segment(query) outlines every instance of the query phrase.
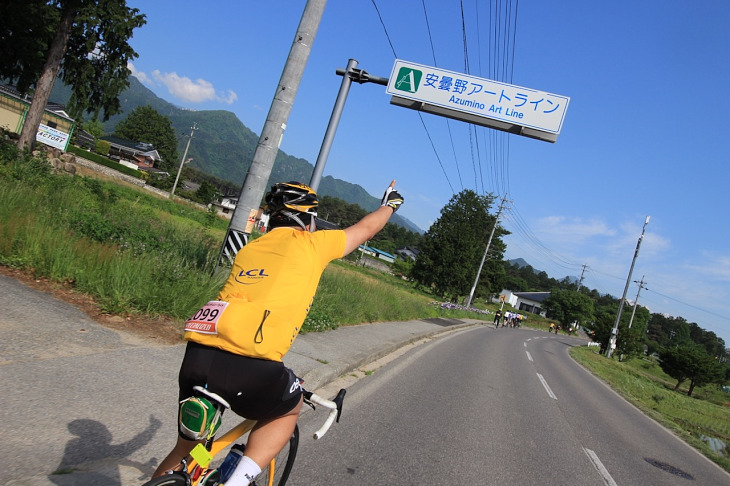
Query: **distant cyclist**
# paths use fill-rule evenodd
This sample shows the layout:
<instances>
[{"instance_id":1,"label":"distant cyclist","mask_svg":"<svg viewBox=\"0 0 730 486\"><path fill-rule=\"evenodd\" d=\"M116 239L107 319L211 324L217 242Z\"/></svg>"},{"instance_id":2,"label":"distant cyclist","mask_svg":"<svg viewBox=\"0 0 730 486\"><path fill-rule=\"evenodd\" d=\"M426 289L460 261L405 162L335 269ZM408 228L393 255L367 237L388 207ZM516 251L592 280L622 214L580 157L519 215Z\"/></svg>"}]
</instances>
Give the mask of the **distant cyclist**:
<instances>
[{"instance_id":1,"label":"distant cyclist","mask_svg":"<svg viewBox=\"0 0 730 486\"><path fill-rule=\"evenodd\" d=\"M322 273L329 262L349 254L380 231L403 202L403 198L394 189L394 180L385 192L380 207L346 229L315 231L318 196L309 186L295 182L275 184L266 196L266 212L269 216L269 229L266 234L244 246L237 254L230 274L216 301L207 303L208 315L216 315L215 322L197 323L192 319L187 322L185 337L188 343L179 374L179 400L183 401L192 396L194 386L202 386L224 398L236 414L258 421L250 436L236 475L253 479L289 441L297 421L302 401L301 388L293 372L283 364L282 359L294 341L310 308ZM161 463L153 475L158 476L176 467L198 442L181 425L174 449Z\"/></svg>"}]
</instances>

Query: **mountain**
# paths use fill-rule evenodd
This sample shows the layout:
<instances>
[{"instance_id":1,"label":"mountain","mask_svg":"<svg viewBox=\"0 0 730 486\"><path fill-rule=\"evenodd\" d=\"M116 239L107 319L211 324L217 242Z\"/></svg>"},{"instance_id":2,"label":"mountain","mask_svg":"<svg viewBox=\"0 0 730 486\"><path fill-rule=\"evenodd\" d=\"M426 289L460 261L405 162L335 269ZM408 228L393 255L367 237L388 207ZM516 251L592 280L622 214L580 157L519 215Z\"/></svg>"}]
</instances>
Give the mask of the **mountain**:
<instances>
[{"instance_id":1,"label":"mountain","mask_svg":"<svg viewBox=\"0 0 730 486\"><path fill-rule=\"evenodd\" d=\"M528 262L522 258L517 258L515 259L511 259L507 261L510 265L515 265L519 268L530 267L532 268L534 273L537 274L541 273L543 271L533 268ZM580 278L575 276L567 276L562 279L563 280L567 279L571 283L578 283L580 280Z\"/></svg>"},{"instance_id":2,"label":"mountain","mask_svg":"<svg viewBox=\"0 0 730 486\"><path fill-rule=\"evenodd\" d=\"M178 139L178 152L182 154L194 122L198 128L188 149L188 157L193 159L190 166L219 179L232 182L237 187L241 187L260 137L244 125L232 112L221 110L208 110L196 111L178 107L158 97L134 77L130 76L130 86L120 94L121 112L104 123L104 129L110 135L116 127L136 107L148 105L170 120ZM351 204L357 204L367 211L374 210L379 204L379 199L372 196L359 185L327 176L321 179L318 194L339 198ZM304 159L295 157L279 150L273 166L268 186L275 182L295 180L308 183L313 171L313 164ZM71 94L70 88L57 79L51 97L53 101L67 103ZM423 233L421 229L406 218L395 213L390 221L411 231Z\"/></svg>"},{"instance_id":3,"label":"mountain","mask_svg":"<svg viewBox=\"0 0 730 486\"><path fill-rule=\"evenodd\" d=\"M522 258L516 258L518 259L514 259L508 260L508 263L512 265L517 265L518 268L522 268L527 266L531 266Z\"/></svg>"}]
</instances>

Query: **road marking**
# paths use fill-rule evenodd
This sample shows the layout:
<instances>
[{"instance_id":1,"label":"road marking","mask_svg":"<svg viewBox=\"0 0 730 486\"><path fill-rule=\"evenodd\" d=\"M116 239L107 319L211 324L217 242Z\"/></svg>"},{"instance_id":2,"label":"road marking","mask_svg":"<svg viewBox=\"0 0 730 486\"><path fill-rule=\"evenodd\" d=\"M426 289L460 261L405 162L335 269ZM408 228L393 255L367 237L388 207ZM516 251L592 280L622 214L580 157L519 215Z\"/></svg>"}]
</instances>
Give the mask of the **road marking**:
<instances>
[{"instance_id":1,"label":"road marking","mask_svg":"<svg viewBox=\"0 0 730 486\"><path fill-rule=\"evenodd\" d=\"M527 342L523 342L523 346L526 347L527 347Z\"/></svg>"},{"instance_id":2,"label":"road marking","mask_svg":"<svg viewBox=\"0 0 730 486\"><path fill-rule=\"evenodd\" d=\"M594 451L586 448L583 448L584 451L588 456L594 466L602 476L605 483L609 486L617 486L615 482Z\"/></svg>"},{"instance_id":3,"label":"road marking","mask_svg":"<svg viewBox=\"0 0 730 486\"><path fill-rule=\"evenodd\" d=\"M533 362L533 360L530 353L528 352L530 351L526 351L527 356L529 360L529 361Z\"/></svg>"},{"instance_id":4,"label":"road marking","mask_svg":"<svg viewBox=\"0 0 730 486\"><path fill-rule=\"evenodd\" d=\"M548 385L546 381L541 374L537 373L537 375L549 396L554 399L557 400L557 398Z\"/></svg>"}]
</instances>

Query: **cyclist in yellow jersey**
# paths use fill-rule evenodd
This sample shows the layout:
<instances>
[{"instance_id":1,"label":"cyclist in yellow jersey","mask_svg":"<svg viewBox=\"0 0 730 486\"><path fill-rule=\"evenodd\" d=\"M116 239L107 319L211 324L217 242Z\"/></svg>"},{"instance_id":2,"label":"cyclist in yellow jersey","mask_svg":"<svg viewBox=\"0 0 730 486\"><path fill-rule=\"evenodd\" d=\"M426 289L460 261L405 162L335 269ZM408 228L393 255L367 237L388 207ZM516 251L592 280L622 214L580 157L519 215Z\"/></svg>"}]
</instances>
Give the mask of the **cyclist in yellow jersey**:
<instances>
[{"instance_id":1,"label":"cyclist in yellow jersey","mask_svg":"<svg viewBox=\"0 0 730 486\"><path fill-rule=\"evenodd\" d=\"M295 427L302 402L301 389L293 372L281 362L297 335L310 307L323 270L330 261L347 255L380 231L403 202L392 182L385 192L380 207L347 229L315 231L318 200L316 193L306 185L295 182L275 184L266 196L266 211L269 215L269 232L243 247L237 254L230 274L216 300L210 302L186 322L185 338L188 342L179 377L181 401L193 395L193 386L202 386L224 398L238 415L259 421L249 436L244 456L237 469L243 468L244 476L253 478L287 443ZM175 448L161 463L153 476L158 476L176 467L198 442L181 426Z\"/></svg>"}]
</instances>

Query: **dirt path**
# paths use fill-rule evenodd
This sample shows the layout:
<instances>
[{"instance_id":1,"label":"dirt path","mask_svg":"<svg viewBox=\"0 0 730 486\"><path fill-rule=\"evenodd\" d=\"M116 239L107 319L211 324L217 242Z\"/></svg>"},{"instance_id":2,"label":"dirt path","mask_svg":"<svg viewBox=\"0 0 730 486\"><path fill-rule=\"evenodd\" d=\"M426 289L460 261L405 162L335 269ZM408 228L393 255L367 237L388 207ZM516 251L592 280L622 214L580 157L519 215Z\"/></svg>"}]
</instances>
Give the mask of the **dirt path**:
<instances>
[{"instance_id":1,"label":"dirt path","mask_svg":"<svg viewBox=\"0 0 730 486\"><path fill-rule=\"evenodd\" d=\"M52 281L46 278L34 278L32 274L18 269L0 265L0 274L14 279L33 289L49 293L55 297L76 307L101 325L111 329L126 331L144 338L156 340L165 344L175 344L181 342L182 334L182 321L163 317L153 317L141 315L114 315L103 312L100 305L89 296L74 290L71 286Z\"/></svg>"}]
</instances>

